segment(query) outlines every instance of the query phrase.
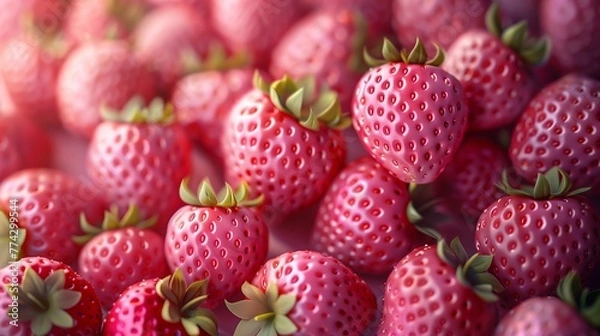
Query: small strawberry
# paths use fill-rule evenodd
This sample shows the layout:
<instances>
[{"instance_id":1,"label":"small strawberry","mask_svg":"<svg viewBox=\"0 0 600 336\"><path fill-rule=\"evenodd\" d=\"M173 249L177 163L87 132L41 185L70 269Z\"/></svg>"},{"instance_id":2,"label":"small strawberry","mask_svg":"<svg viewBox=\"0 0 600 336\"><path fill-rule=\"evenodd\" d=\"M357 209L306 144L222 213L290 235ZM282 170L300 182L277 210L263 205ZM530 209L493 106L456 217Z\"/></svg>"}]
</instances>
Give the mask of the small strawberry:
<instances>
[{"instance_id":1,"label":"small strawberry","mask_svg":"<svg viewBox=\"0 0 600 336\"><path fill-rule=\"evenodd\" d=\"M209 308L215 308L222 304L224 299L230 298L239 288L243 282L249 280L264 261L268 248L268 233L265 221L252 207L262 203L262 197L254 200L247 199L248 191L244 183L235 193L227 183L218 198L207 180L203 181L196 196L189 190L186 179L181 184L181 197L187 204L173 215L168 226L165 243L165 252L168 263L172 270L180 266L189 282L207 278L207 284L210 295L204 305Z\"/></svg>"},{"instance_id":2,"label":"small strawberry","mask_svg":"<svg viewBox=\"0 0 600 336\"><path fill-rule=\"evenodd\" d=\"M0 334L17 336L38 335L60 336L65 335L99 335L102 324L102 311L96 294L90 283L84 278L75 272L67 265L57 261L41 257L27 257L0 269Z\"/></svg>"},{"instance_id":3,"label":"small strawberry","mask_svg":"<svg viewBox=\"0 0 600 336\"><path fill-rule=\"evenodd\" d=\"M216 316L209 310L201 307L210 293L207 294L207 281L195 281L188 286L181 271L177 269L174 273L161 279L157 278L144 280L128 287L119 297L107 315L103 327L103 336L181 335L216 336L217 332Z\"/></svg>"},{"instance_id":4,"label":"small strawberry","mask_svg":"<svg viewBox=\"0 0 600 336\"><path fill-rule=\"evenodd\" d=\"M183 128L174 122L172 106L156 99L147 107L142 107L142 102L134 97L120 113L112 110L104 110L105 121L96 128L88 148L86 167L92 182L103 189L107 200L119 208L120 213L124 213L132 202L136 204L145 219L157 215L157 225L153 229L164 235L169 218L183 204L178 196L178 186L182 179L191 173L191 146Z\"/></svg>"},{"instance_id":5,"label":"small strawberry","mask_svg":"<svg viewBox=\"0 0 600 336\"><path fill-rule=\"evenodd\" d=\"M337 259L312 251L296 251L282 254L268 261L257 273L251 283L245 282L241 289L247 299L232 303L226 302L228 309L237 317L241 319L233 335L237 336L248 335L317 335L359 335L373 321L377 304L374 294L365 282Z\"/></svg>"},{"instance_id":6,"label":"small strawberry","mask_svg":"<svg viewBox=\"0 0 600 336\"><path fill-rule=\"evenodd\" d=\"M383 303L383 317L377 336L425 335L489 335L493 332L496 322L496 307L491 303L498 299L495 293L501 290L499 283L487 270L492 260L492 256L475 254L469 257L458 239L454 239L449 246L443 239L438 242L437 247L426 245L416 248L398 263L386 281Z\"/></svg>"},{"instance_id":7,"label":"small strawberry","mask_svg":"<svg viewBox=\"0 0 600 336\"><path fill-rule=\"evenodd\" d=\"M600 218L586 198L579 196L585 189L572 190L570 181L565 172L557 168L552 168L545 175L539 174L535 186L523 186L518 190L508 184L507 177L504 173L502 188L508 195L499 199L484 210L478 221L475 236L475 244L478 252L495 255L490 270L500 281L506 289L503 295L503 305L510 307L530 297L548 295L555 290L561 278L573 270L585 277L589 274L600 256L600 230L598 226Z\"/></svg>"},{"instance_id":8,"label":"small strawberry","mask_svg":"<svg viewBox=\"0 0 600 336\"><path fill-rule=\"evenodd\" d=\"M100 227L92 226L82 214L81 219L82 231L86 234L72 238L75 242L83 246L78 256L78 272L89 281L95 289L103 308L108 310L117 299L119 295L129 286L145 279L166 276L169 272L164 254L164 241L162 237L149 229L156 221L156 217L143 220L136 206L132 204L125 214L119 219L118 208L114 207L109 211L105 212L104 219Z\"/></svg>"},{"instance_id":9,"label":"small strawberry","mask_svg":"<svg viewBox=\"0 0 600 336\"><path fill-rule=\"evenodd\" d=\"M402 181L423 184L434 181L452 160L463 138L467 125L468 108L464 96L462 86L457 79L437 66L443 62L443 53L439 48L435 58L429 61L423 45L419 39L410 53L404 50L400 52L386 39L383 46L383 55L386 60L375 60L366 54L367 62L375 65L363 77L357 86L353 102L353 125L366 150L385 168Z\"/></svg>"}]
</instances>

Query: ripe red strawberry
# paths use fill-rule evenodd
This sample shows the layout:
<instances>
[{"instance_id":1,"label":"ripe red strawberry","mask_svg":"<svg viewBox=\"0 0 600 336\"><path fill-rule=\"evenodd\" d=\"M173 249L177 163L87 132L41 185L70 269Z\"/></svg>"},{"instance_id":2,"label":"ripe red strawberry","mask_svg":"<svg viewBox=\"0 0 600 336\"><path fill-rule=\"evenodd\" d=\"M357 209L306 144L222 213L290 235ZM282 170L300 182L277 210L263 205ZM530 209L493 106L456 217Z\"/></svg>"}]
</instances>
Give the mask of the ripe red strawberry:
<instances>
[{"instance_id":1,"label":"ripe red strawberry","mask_svg":"<svg viewBox=\"0 0 600 336\"><path fill-rule=\"evenodd\" d=\"M498 200L485 209L478 221L475 236L476 249L481 253L494 255L491 271L500 281L506 289L503 295L503 304L510 307L530 297L549 295L555 290L561 278L571 271L576 271L584 277L590 273L600 256L600 229L598 225L600 218L586 198L577 195L586 189L570 190L571 184L566 174L558 168L553 168L546 173L538 176L535 186L524 186L519 189L512 188L507 182L506 173L503 177L503 189L508 195Z\"/></svg>"},{"instance_id":2,"label":"ripe red strawberry","mask_svg":"<svg viewBox=\"0 0 600 336\"><path fill-rule=\"evenodd\" d=\"M596 3L583 0L542 0L540 4L539 17L543 33L548 36L552 44L552 55L550 60L554 67L563 74L575 72L591 76L600 79L600 47L594 37L600 35L600 8Z\"/></svg>"},{"instance_id":3,"label":"ripe red strawberry","mask_svg":"<svg viewBox=\"0 0 600 336\"><path fill-rule=\"evenodd\" d=\"M377 304L374 294L365 282L337 259L312 251L296 251L284 253L266 262L250 283L244 283L241 290L247 299L232 303L226 302L229 310L241 320L235 331L234 336L249 335L292 335L359 335L373 321Z\"/></svg>"},{"instance_id":4,"label":"ripe red strawberry","mask_svg":"<svg viewBox=\"0 0 600 336\"><path fill-rule=\"evenodd\" d=\"M598 155L600 136L598 130L600 126L600 81L574 74L564 77L542 89L531 101L516 125L511 140L509 152L510 158L516 171L530 181L534 180L537 174L545 172L554 166L558 166L568 174L575 188L591 185L593 194L600 192L600 161Z\"/></svg>"},{"instance_id":5,"label":"ripe red strawberry","mask_svg":"<svg viewBox=\"0 0 600 336\"><path fill-rule=\"evenodd\" d=\"M344 163L345 151L346 147L340 131L333 128L343 128L349 124L348 118L342 116L338 98L332 91L325 92L317 99L313 99L310 86L300 86L287 77L268 85L258 74L255 81L255 88L241 97L233 108L225 125L222 140L226 180L231 181L242 180L248 183L253 196L265 195L265 207L270 207L280 214L285 215L312 204L319 200Z\"/></svg>"},{"instance_id":6,"label":"ripe red strawberry","mask_svg":"<svg viewBox=\"0 0 600 336\"><path fill-rule=\"evenodd\" d=\"M41 257L30 257L19 260L0 270L0 334L5 335L23 336L30 335L99 335L102 325L102 311L96 294L90 283L84 278L75 272L67 265L57 261Z\"/></svg>"},{"instance_id":7,"label":"ripe red strawberry","mask_svg":"<svg viewBox=\"0 0 600 336\"><path fill-rule=\"evenodd\" d=\"M157 216L157 224L153 229L163 235L170 217L182 204L178 196L178 186L182 179L191 173L191 146L183 128L179 125L173 122L173 111L170 105L165 105L159 100L155 100L147 107L143 107L140 100L134 99L125 107L123 112L108 111L105 121L96 128L88 148L86 165L87 171L93 183L103 189L108 202L118 206L120 213L124 213L131 203L136 204L144 218Z\"/></svg>"},{"instance_id":8,"label":"ripe red strawberry","mask_svg":"<svg viewBox=\"0 0 600 336\"><path fill-rule=\"evenodd\" d=\"M157 278L144 280L128 287L119 297L107 315L103 327L103 336L182 335L217 336L217 330L216 317L211 311L202 307L207 297L207 290L206 281L197 281L187 285L182 272L178 269L173 274L161 279Z\"/></svg>"},{"instance_id":9,"label":"ripe red strawberry","mask_svg":"<svg viewBox=\"0 0 600 336\"><path fill-rule=\"evenodd\" d=\"M26 231L26 240L20 248L23 256L42 256L70 264L76 260L80 247L72 241L66 237L82 234L79 224L79 217L82 212L91 220L95 221L101 219L104 203L100 195L92 193L84 183L74 177L53 169L26 169L11 175L0 183L0 203L4 205L11 204L11 199L18 201L14 211L18 212L18 226Z\"/></svg>"},{"instance_id":10,"label":"ripe red strawberry","mask_svg":"<svg viewBox=\"0 0 600 336\"><path fill-rule=\"evenodd\" d=\"M503 30L501 26L497 3L489 8L487 16L487 31L480 29L469 30L460 35L450 47L443 68L457 78L463 86L469 110L469 120L468 127L472 130L484 130L497 128L511 124L519 117L535 93L535 79L530 70L530 66L544 62L549 52L549 46L547 40L527 41L527 24L523 21Z\"/></svg>"},{"instance_id":11,"label":"ripe red strawberry","mask_svg":"<svg viewBox=\"0 0 600 336\"><path fill-rule=\"evenodd\" d=\"M143 220L136 206L132 204L121 218L116 207L106 212L101 226L92 226L83 215L81 221L83 235L72 238L76 243L83 245L78 258L78 272L87 279L95 289L103 308L109 310L120 294L129 286L145 279L166 276L169 272L164 253L164 242L163 237L148 229L157 221L155 217Z\"/></svg>"},{"instance_id":12,"label":"ripe red strawberry","mask_svg":"<svg viewBox=\"0 0 600 336\"><path fill-rule=\"evenodd\" d=\"M496 308L492 303L497 297L494 292L502 289L495 278L486 272L492 260L492 256L474 254L470 259L459 240L455 238L448 247L444 240L440 240L437 246L424 245L413 250L398 263L386 281L383 303L383 317L377 336L425 335L463 335L468 336L489 335L493 332L497 316Z\"/></svg>"},{"instance_id":13,"label":"ripe red strawberry","mask_svg":"<svg viewBox=\"0 0 600 336\"><path fill-rule=\"evenodd\" d=\"M592 329L600 327L600 309L599 292L591 292L588 288L583 288L580 280L577 274L572 272L567 275L558 286L558 298L553 296L541 297L535 297L525 300L503 317L495 331L494 336L524 336L535 335L578 336L596 336L600 335L599 331Z\"/></svg>"},{"instance_id":14,"label":"ripe red strawberry","mask_svg":"<svg viewBox=\"0 0 600 336\"><path fill-rule=\"evenodd\" d=\"M444 60L441 50L433 60L427 61L427 55L423 45L419 39L410 54L406 51L398 52L389 41L385 40L383 48L385 60L368 59L369 63L376 65L365 74L357 86L353 102L353 123L360 139L371 156L401 181L422 184L434 181L454 157L464 135L467 125L468 108L464 97L462 85L451 75L436 66Z\"/></svg>"},{"instance_id":15,"label":"ripe red strawberry","mask_svg":"<svg viewBox=\"0 0 600 336\"><path fill-rule=\"evenodd\" d=\"M385 169L370 157L364 157L346 166L335 179L321 202L311 237L311 245L313 249L335 257L357 272L379 274L389 273L397 262L416 247L426 243L428 239L412 222L415 218L410 218L408 210L411 199L407 185L391 176Z\"/></svg>"},{"instance_id":16,"label":"ripe red strawberry","mask_svg":"<svg viewBox=\"0 0 600 336\"><path fill-rule=\"evenodd\" d=\"M250 280L266 258L268 247L268 232L264 218L251 207L261 204L262 198L252 201L246 199L248 191L244 184L235 193L227 183L218 199L208 181L203 181L196 196L187 188L187 180L183 180L181 187L181 197L187 204L176 212L169 222L165 240L165 255L172 271L180 266L189 282L208 278L208 290L210 294L204 305L209 308L217 307L234 294L244 282Z\"/></svg>"}]
</instances>

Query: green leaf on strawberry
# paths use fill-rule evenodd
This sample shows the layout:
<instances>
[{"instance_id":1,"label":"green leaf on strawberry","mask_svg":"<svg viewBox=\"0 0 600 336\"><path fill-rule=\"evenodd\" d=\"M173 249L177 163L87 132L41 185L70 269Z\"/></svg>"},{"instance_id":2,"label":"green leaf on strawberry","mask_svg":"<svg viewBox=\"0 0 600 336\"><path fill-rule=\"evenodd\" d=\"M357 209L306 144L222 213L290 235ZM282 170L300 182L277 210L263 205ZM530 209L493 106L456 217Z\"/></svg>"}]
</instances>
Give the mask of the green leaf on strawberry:
<instances>
[{"instance_id":1,"label":"green leaf on strawberry","mask_svg":"<svg viewBox=\"0 0 600 336\"><path fill-rule=\"evenodd\" d=\"M203 180L198 189L196 195L192 192L189 186L189 177L182 180L180 187L180 197L186 204L203 207L215 207L230 208L239 206L248 207L253 207L261 205L264 200L264 196L262 195L254 199L248 199L249 195L248 184L242 180L239 187L235 191L227 182L223 188L217 195L215 192L209 180L207 179Z\"/></svg>"},{"instance_id":2,"label":"green leaf on strawberry","mask_svg":"<svg viewBox=\"0 0 600 336\"><path fill-rule=\"evenodd\" d=\"M103 106L101 109L101 115L105 121L140 124L150 124L171 125L175 120L175 115L173 106L169 103L165 103L161 98L155 98L146 106L142 97L136 96L129 100L125 106L120 111Z\"/></svg>"},{"instance_id":3,"label":"green leaf on strawberry","mask_svg":"<svg viewBox=\"0 0 600 336\"><path fill-rule=\"evenodd\" d=\"M572 307L592 326L595 328L600 328L600 290L596 290L592 291L588 288L583 288L580 277L577 272L571 271L568 275L563 278L557 288L557 294L559 298Z\"/></svg>"},{"instance_id":4,"label":"green leaf on strawberry","mask_svg":"<svg viewBox=\"0 0 600 336\"><path fill-rule=\"evenodd\" d=\"M435 66L439 66L444 62L445 55L440 46L434 43L436 50L436 54L433 58L429 59L423 42L418 38L417 38L414 46L410 51L405 49L399 51L390 40L384 38L382 49L382 53L383 59L378 59L369 54L366 48L362 53L366 63L372 66L379 66L391 62L402 62L406 64L415 64Z\"/></svg>"},{"instance_id":5,"label":"green leaf on strawberry","mask_svg":"<svg viewBox=\"0 0 600 336\"><path fill-rule=\"evenodd\" d=\"M21 258L22 250L21 248L25 242L26 234L26 230L22 228L18 228L15 230L11 230L11 226L8 218L4 212L0 210L0 246L7 252L0 253L0 268L5 267L10 261Z\"/></svg>"},{"instance_id":6,"label":"green leaf on strawberry","mask_svg":"<svg viewBox=\"0 0 600 336\"><path fill-rule=\"evenodd\" d=\"M589 187L585 187L572 190L572 183L570 178L563 170L556 166L554 166L545 173L544 174L538 173L536 180L534 185L523 185L516 188L510 184L507 170L503 171L502 182L496 186L509 195L517 195L529 197L538 200L547 200L557 198L570 197L584 193L591 189Z\"/></svg>"}]
</instances>

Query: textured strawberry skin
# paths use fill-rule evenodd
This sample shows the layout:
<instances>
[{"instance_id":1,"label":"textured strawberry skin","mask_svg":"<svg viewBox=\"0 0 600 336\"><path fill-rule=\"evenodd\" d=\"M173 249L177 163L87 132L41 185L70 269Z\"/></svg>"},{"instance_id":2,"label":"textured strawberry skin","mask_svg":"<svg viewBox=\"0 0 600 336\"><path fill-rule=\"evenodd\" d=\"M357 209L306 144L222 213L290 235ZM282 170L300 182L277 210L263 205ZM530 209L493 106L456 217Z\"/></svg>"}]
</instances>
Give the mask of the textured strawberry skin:
<instances>
[{"instance_id":1,"label":"textured strawberry skin","mask_svg":"<svg viewBox=\"0 0 600 336\"><path fill-rule=\"evenodd\" d=\"M542 173L557 165L568 174L574 187L594 187L593 192L598 193L600 188L600 160L598 154L600 144L600 82L580 75L568 75L544 88L530 102L514 129L509 150L510 159L516 171L530 181L534 181L538 173Z\"/></svg>"},{"instance_id":2,"label":"textured strawberry skin","mask_svg":"<svg viewBox=\"0 0 600 336\"><path fill-rule=\"evenodd\" d=\"M165 241L165 253L169 267L173 270L180 267L189 282L209 278L208 291L209 295L205 303L206 308L214 308L219 306L240 288L245 281L249 281L264 261L268 250L268 233L265 221L254 210L247 208L213 208L195 207L186 205L174 214L169 223Z\"/></svg>"},{"instance_id":3,"label":"textured strawberry skin","mask_svg":"<svg viewBox=\"0 0 600 336\"><path fill-rule=\"evenodd\" d=\"M346 166L335 179L321 202L311 237L311 246L316 250L335 257L357 272L366 273L383 274L392 270L393 266L413 249L426 241L424 235L419 232L407 217L406 209L411 199L406 184L396 179L370 157L364 157Z\"/></svg>"},{"instance_id":4,"label":"textured strawberry skin","mask_svg":"<svg viewBox=\"0 0 600 336\"><path fill-rule=\"evenodd\" d=\"M386 281L383 303L383 318L377 335L384 336L419 335L463 335L468 336L491 335L496 322L496 310L493 305L484 301L476 295L474 291L460 283L456 277L456 271L438 257L435 246L425 245L413 250L398 263Z\"/></svg>"},{"instance_id":5,"label":"textured strawberry skin","mask_svg":"<svg viewBox=\"0 0 600 336\"><path fill-rule=\"evenodd\" d=\"M153 227L160 235L164 233L169 219L174 212L183 204L179 197L179 186L182 180L191 173L191 146L182 127L176 124L165 126L154 124L140 124L107 122L100 123L94 134L88 148L86 168L92 182L104 190L107 200L112 204L118 205L121 213L125 213L131 203L136 204L145 218L157 215L157 224Z\"/></svg>"},{"instance_id":6,"label":"textured strawberry skin","mask_svg":"<svg viewBox=\"0 0 600 336\"><path fill-rule=\"evenodd\" d=\"M463 86L467 103L469 108L469 119L468 126L470 130L483 130L492 129L511 124L520 116L535 92L535 80L518 54L502 43L502 41L485 30L471 30L460 35L447 52L443 68L457 78Z\"/></svg>"},{"instance_id":7,"label":"textured strawberry skin","mask_svg":"<svg viewBox=\"0 0 600 336\"><path fill-rule=\"evenodd\" d=\"M43 280L51 274L62 269L65 274L65 289L77 291L82 294L80 301L73 307L65 311L76 321L74 327L69 329L65 329L54 326L49 332L48 336L77 335L99 335L102 325L102 310L97 296L91 284L83 277L72 270L69 266L55 260L49 259L42 257L27 257L21 259L14 264L5 267L0 270L0 334L5 335L23 336L32 335L30 323L20 320L17 328L10 324L12 318L6 313L10 311L9 305L12 303L12 296L18 293L7 292L7 285L14 283L12 279L15 275L14 271L17 270L16 280L19 284L22 282L23 274L28 267L35 271Z\"/></svg>"},{"instance_id":8,"label":"textured strawberry skin","mask_svg":"<svg viewBox=\"0 0 600 336\"><path fill-rule=\"evenodd\" d=\"M287 214L314 203L321 197L344 164L346 146L340 131L323 127L317 132L304 128L291 116L276 109L267 96L255 89L244 95L232 109L225 127L222 140L226 180L231 181L244 180L249 184L252 196L265 195L265 206L269 206L277 212Z\"/></svg>"},{"instance_id":9,"label":"textured strawberry skin","mask_svg":"<svg viewBox=\"0 0 600 336\"><path fill-rule=\"evenodd\" d=\"M276 284L280 294L295 294L297 300L295 306L287 315L298 328L297 335L359 335L373 321L377 305L375 296L367 284L347 267L337 259L312 251L297 251L284 253L267 261L257 273L252 283L264 292L269 284Z\"/></svg>"},{"instance_id":10,"label":"textured strawberry skin","mask_svg":"<svg viewBox=\"0 0 600 336\"><path fill-rule=\"evenodd\" d=\"M505 196L485 209L478 221L475 236L475 246L479 253L494 255L490 270L506 289L501 293L503 304L510 307L530 297L552 295L560 280L572 270L576 271L584 278L589 274L595 265L600 254L600 232L598 225L600 218L587 199L582 197L562 198L554 198L550 200L536 200L522 196Z\"/></svg>"},{"instance_id":11,"label":"textured strawberry skin","mask_svg":"<svg viewBox=\"0 0 600 336\"><path fill-rule=\"evenodd\" d=\"M359 138L370 155L403 182L428 183L434 181L453 158L463 138L467 125L468 110L461 85L456 78L439 68L431 66L413 65L394 62L375 67L368 71L358 83L353 102L353 124Z\"/></svg>"},{"instance_id":12,"label":"textured strawberry skin","mask_svg":"<svg viewBox=\"0 0 600 336\"><path fill-rule=\"evenodd\" d=\"M85 245L80 252L78 260L78 272L91 283L98 295L101 304L104 309L108 310L117 299L120 294L129 286L143 280L157 277L162 278L170 273L167 266L164 251L164 243L162 237L153 231L134 228L126 228L117 230L106 231L96 236Z\"/></svg>"}]
</instances>

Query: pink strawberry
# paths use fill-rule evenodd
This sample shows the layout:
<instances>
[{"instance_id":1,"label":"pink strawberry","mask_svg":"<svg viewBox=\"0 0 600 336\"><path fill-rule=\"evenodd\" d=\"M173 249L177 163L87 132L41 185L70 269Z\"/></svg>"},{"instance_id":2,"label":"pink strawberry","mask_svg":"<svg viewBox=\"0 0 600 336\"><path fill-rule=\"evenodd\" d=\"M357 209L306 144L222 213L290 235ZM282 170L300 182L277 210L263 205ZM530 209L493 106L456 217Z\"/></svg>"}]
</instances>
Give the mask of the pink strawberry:
<instances>
[{"instance_id":1,"label":"pink strawberry","mask_svg":"<svg viewBox=\"0 0 600 336\"><path fill-rule=\"evenodd\" d=\"M183 204L178 196L178 186L182 179L191 173L191 146L183 128L174 122L172 106L166 105L160 100L155 100L146 108L140 100L134 99L125 107L123 112L109 111L105 115L106 120L99 125L94 132L88 149L86 165L87 171L93 183L103 189L107 200L119 208L120 213L124 213L132 202L136 204L145 219L157 215L157 223L154 228L160 235L164 234L169 218Z\"/></svg>"},{"instance_id":2,"label":"pink strawberry","mask_svg":"<svg viewBox=\"0 0 600 336\"><path fill-rule=\"evenodd\" d=\"M241 289L247 299L232 303L227 302L228 309L241 320L235 331L234 336L249 335L332 335L359 335L373 321L377 304L373 292L364 281L338 260L314 251L295 251L285 253L267 261L250 283L245 282Z\"/></svg>"},{"instance_id":3,"label":"pink strawberry","mask_svg":"<svg viewBox=\"0 0 600 336\"><path fill-rule=\"evenodd\" d=\"M495 292L502 290L496 279L487 272L493 256L475 254L469 258L459 240L455 238L449 246L441 239L436 247L427 245L416 248L400 261L389 276L385 285L385 295L383 301L383 316L377 336L422 335L490 335L494 330L497 312L493 303L497 298Z\"/></svg>"},{"instance_id":4,"label":"pink strawberry","mask_svg":"<svg viewBox=\"0 0 600 336\"><path fill-rule=\"evenodd\" d=\"M520 190L509 186L505 173L502 186L507 195L485 209L478 221L475 236L475 244L478 252L495 256L490 270L500 281L506 289L503 295L503 304L510 307L530 297L549 295L555 290L561 278L571 271L576 271L585 277L590 273L597 261L600 254L600 230L597 225L600 218L586 198L577 195L586 189L570 190L571 183L565 172L557 168L552 168L545 175L539 174L535 186L522 186Z\"/></svg>"},{"instance_id":5,"label":"pink strawberry","mask_svg":"<svg viewBox=\"0 0 600 336\"><path fill-rule=\"evenodd\" d=\"M400 180L420 184L429 183L435 180L452 160L463 138L467 125L468 109L465 100L462 86L457 79L445 71L437 67L443 60L443 53L439 51L434 59L427 61L427 55L423 45L419 39L410 53L406 51L400 52L386 39L383 47L385 60L368 59L369 63L376 65L365 74L357 86L353 102L353 125L364 146L373 158Z\"/></svg>"},{"instance_id":6,"label":"pink strawberry","mask_svg":"<svg viewBox=\"0 0 600 336\"><path fill-rule=\"evenodd\" d=\"M197 281L187 285L182 272L178 269L173 274L161 279L157 278L144 280L128 287L119 297L107 315L103 327L103 335L108 336L176 335L217 336L216 317L211 311L202 307L207 297L207 290L206 281Z\"/></svg>"},{"instance_id":7,"label":"pink strawberry","mask_svg":"<svg viewBox=\"0 0 600 336\"><path fill-rule=\"evenodd\" d=\"M187 188L187 180L183 180L181 191L181 197L187 204L176 212L169 222L165 240L165 252L168 263L172 270L180 267L189 281L208 279L208 290L210 294L204 305L209 308L217 307L234 294L244 282L251 278L264 261L268 248L268 233L265 221L251 206L259 205L262 198L251 200L246 199L248 191L244 183L235 193L227 183L218 199L208 181L203 182L196 196Z\"/></svg>"},{"instance_id":8,"label":"pink strawberry","mask_svg":"<svg viewBox=\"0 0 600 336\"><path fill-rule=\"evenodd\" d=\"M41 257L30 257L19 260L0 270L0 334L17 336L38 335L60 336L65 335L99 335L102 325L102 311L96 294L90 283L84 278L75 272L67 265L57 261Z\"/></svg>"}]
</instances>

